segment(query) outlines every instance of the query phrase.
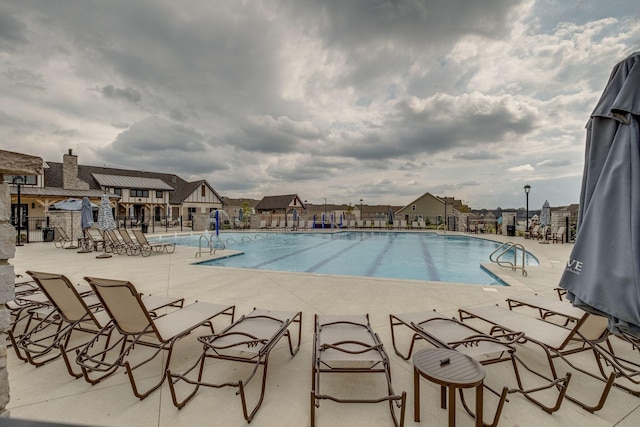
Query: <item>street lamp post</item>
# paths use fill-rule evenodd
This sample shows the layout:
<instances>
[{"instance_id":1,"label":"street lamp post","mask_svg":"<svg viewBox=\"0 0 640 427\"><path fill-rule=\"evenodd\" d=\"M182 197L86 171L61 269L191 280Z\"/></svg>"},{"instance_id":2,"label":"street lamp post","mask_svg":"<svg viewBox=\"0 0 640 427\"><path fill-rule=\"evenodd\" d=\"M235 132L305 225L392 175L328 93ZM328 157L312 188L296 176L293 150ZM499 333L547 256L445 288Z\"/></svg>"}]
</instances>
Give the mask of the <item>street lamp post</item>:
<instances>
[{"instance_id":1,"label":"street lamp post","mask_svg":"<svg viewBox=\"0 0 640 427\"><path fill-rule=\"evenodd\" d=\"M446 232L447 226L447 202L448 198L446 196L442 199L444 199L444 220L443 231Z\"/></svg>"},{"instance_id":2,"label":"street lamp post","mask_svg":"<svg viewBox=\"0 0 640 427\"><path fill-rule=\"evenodd\" d=\"M531 189L531 186L527 184L527 185L524 186L524 190L526 195L526 222L525 235L527 231L528 233L529 227L529 219L528 215L529 211L529 193Z\"/></svg>"},{"instance_id":3,"label":"street lamp post","mask_svg":"<svg viewBox=\"0 0 640 427\"><path fill-rule=\"evenodd\" d=\"M364 219L363 214L363 199L360 199L360 208L361 206L360 213L361 221L365 220Z\"/></svg>"},{"instance_id":4,"label":"street lamp post","mask_svg":"<svg viewBox=\"0 0 640 427\"><path fill-rule=\"evenodd\" d=\"M22 246L21 231L22 222L21 207L21 185L25 183L25 178L22 176L14 176L13 180L13 184L17 185L17 207L16 211L17 225L17 241L16 246Z\"/></svg>"}]
</instances>

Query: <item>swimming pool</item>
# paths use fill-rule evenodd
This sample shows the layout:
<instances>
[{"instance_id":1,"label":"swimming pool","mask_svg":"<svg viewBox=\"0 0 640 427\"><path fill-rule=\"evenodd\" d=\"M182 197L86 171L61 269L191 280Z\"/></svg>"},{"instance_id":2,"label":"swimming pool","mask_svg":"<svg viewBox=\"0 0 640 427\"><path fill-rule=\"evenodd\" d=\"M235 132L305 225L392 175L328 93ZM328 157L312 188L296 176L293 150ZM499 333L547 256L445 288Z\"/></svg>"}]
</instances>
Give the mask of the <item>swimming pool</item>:
<instances>
[{"instance_id":1,"label":"swimming pool","mask_svg":"<svg viewBox=\"0 0 640 427\"><path fill-rule=\"evenodd\" d=\"M242 251L241 255L206 261L198 265L216 266L356 276L465 283L487 285L506 285L481 267L480 263L489 263L489 256L501 243L464 236L441 235L434 233L339 232L335 233L222 233L219 237L228 249ZM198 247L199 236L176 236L170 239L179 245ZM527 252L526 261L527 265L538 265L538 260Z\"/></svg>"}]
</instances>

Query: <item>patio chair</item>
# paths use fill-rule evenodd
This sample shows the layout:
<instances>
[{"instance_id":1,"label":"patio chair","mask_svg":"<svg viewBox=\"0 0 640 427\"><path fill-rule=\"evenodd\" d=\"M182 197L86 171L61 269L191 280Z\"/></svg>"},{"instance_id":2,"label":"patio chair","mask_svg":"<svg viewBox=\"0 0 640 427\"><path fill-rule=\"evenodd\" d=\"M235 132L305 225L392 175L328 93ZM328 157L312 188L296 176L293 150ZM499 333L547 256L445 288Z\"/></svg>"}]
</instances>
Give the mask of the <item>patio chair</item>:
<instances>
[{"instance_id":1,"label":"patio chair","mask_svg":"<svg viewBox=\"0 0 640 427\"><path fill-rule=\"evenodd\" d=\"M74 245L72 239L68 237L68 236L62 227L54 227L54 239L53 241L55 246L59 248L72 249L78 249L77 245Z\"/></svg>"},{"instance_id":2,"label":"patio chair","mask_svg":"<svg viewBox=\"0 0 640 427\"><path fill-rule=\"evenodd\" d=\"M112 228L104 231L105 241L105 251L113 253L120 255L127 253L130 248L115 232Z\"/></svg>"},{"instance_id":3,"label":"patio chair","mask_svg":"<svg viewBox=\"0 0 640 427\"><path fill-rule=\"evenodd\" d=\"M105 244L105 240L98 229L85 229L84 232L84 238L82 242L82 248L88 251L97 251L101 249Z\"/></svg>"},{"instance_id":4,"label":"patio chair","mask_svg":"<svg viewBox=\"0 0 640 427\"><path fill-rule=\"evenodd\" d=\"M540 225L535 225L534 227L529 230L525 231L525 238L532 238L535 236L537 237L540 227Z\"/></svg>"},{"instance_id":5,"label":"patio chair","mask_svg":"<svg viewBox=\"0 0 640 427\"><path fill-rule=\"evenodd\" d=\"M126 255L136 255L140 254L143 256L150 256L151 250L142 251L142 248L137 241L134 241L128 231L123 228L118 229L118 230L124 244L126 248Z\"/></svg>"},{"instance_id":6,"label":"patio chair","mask_svg":"<svg viewBox=\"0 0 640 427\"><path fill-rule=\"evenodd\" d=\"M138 244L143 252L153 252L160 253L165 252L170 254L175 252L176 243L163 243L165 242L152 243L148 242L144 233L140 230L134 229L133 232Z\"/></svg>"},{"instance_id":7,"label":"patio chair","mask_svg":"<svg viewBox=\"0 0 640 427\"><path fill-rule=\"evenodd\" d=\"M546 242L549 231L549 227L547 226L541 226L536 234L532 234L532 238L539 240L542 240Z\"/></svg>"},{"instance_id":8,"label":"patio chair","mask_svg":"<svg viewBox=\"0 0 640 427\"><path fill-rule=\"evenodd\" d=\"M547 298L536 294L525 294L508 298L506 301L511 309L519 307L526 307L537 310L539 317L544 320L549 320L553 315L563 319L564 326L566 326L572 321L577 321L581 319L585 312L581 309L564 300Z\"/></svg>"},{"instance_id":9,"label":"patio chair","mask_svg":"<svg viewBox=\"0 0 640 427\"><path fill-rule=\"evenodd\" d=\"M571 329L558 325L498 306L487 306L458 309L461 320L473 318L479 319L491 324L491 334L497 331L514 333L519 332L524 333L523 342L530 342L539 346L545 352L553 380L558 379L557 370L553 360L560 358L574 370L606 383L597 403L593 405L588 404L567 393L566 397L592 413L601 409L606 401L611 388L619 376L628 379L637 385L640 380L640 365L616 358L608 340L608 320L604 317L585 313L575 324ZM568 356L584 351L593 352L597 363L597 371L584 369L569 360ZM628 387L616 384L621 388L635 394L640 393ZM535 372L538 376L548 379L543 373Z\"/></svg>"},{"instance_id":10,"label":"patio chair","mask_svg":"<svg viewBox=\"0 0 640 427\"><path fill-rule=\"evenodd\" d=\"M508 333L500 335L488 335L474 328L455 319L447 317L435 311L390 314L391 337L394 349L397 355L405 360L409 360L412 354L415 342L420 339L425 340L435 347L455 350L477 359L483 366L507 361L511 362L518 387L510 389L506 386L499 392L491 388L485 382L484 387L499 398L496 411L492 423L483 425L495 427L498 423L503 407L507 399L508 393L520 393L549 414L559 410L572 374L568 374L563 378L554 380L543 386L530 389L524 388L518 365L519 364L527 370L532 371L517 355L513 345L522 338L523 333ZM408 351L404 353L398 348L397 327L406 327L411 331L412 335ZM551 407L533 397L533 393L548 390L556 387L560 391L554 403ZM462 405L472 417L476 417L466 404L461 388L460 393Z\"/></svg>"},{"instance_id":11,"label":"patio chair","mask_svg":"<svg viewBox=\"0 0 640 427\"><path fill-rule=\"evenodd\" d=\"M565 239L566 229L566 227L562 226L564 227L560 227L555 231L557 232L552 233L551 238L552 242L555 243L559 242L563 244Z\"/></svg>"},{"instance_id":12,"label":"patio chair","mask_svg":"<svg viewBox=\"0 0 640 427\"><path fill-rule=\"evenodd\" d=\"M93 346L100 338L96 337L79 351L75 362L81 366L86 379L93 372L107 372L115 369L119 366L125 367L134 395L142 400L162 385L167 375L175 343L189 334L199 327L207 325L214 334L212 319L220 315L229 315L233 321L235 306L231 305L196 302L172 312L155 317L149 312L133 284L127 281L85 277L105 308L121 338L101 352L92 353ZM140 391L134 375L134 371L152 361L163 351L167 352L163 363L161 379L145 391ZM151 356L144 355L141 361L133 360L140 352L140 347L148 347L153 349ZM115 353L115 359L110 357Z\"/></svg>"},{"instance_id":13,"label":"patio chair","mask_svg":"<svg viewBox=\"0 0 640 427\"><path fill-rule=\"evenodd\" d=\"M19 359L33 364L39 366L47 362L48 360L42 363L37 362L37 357L31 360L23 353L18 345L18 342L26 332L31 330L32 322L40 322L46 319L45 324L51 323L55 326L60 324L59 314L55 312L55 308L47 296L35 280L21 282L16 284L15 299L4 303L9 312L11 318L10 327L6 332ZM93 292L89 286L78 285L73 287L79 295L84 297Z\"/></svg>"},{"instance_id":14,"label":"patio chair","mask_svg":"<svg viewBox=\"0 0 640 427\"><path fill-rule=\"evenodd\" d=\"M27 331L21 336L15 340L16 351L21 350L25 352L25 360L37 367L56 359L62 355L69 374L77 378L81 377L83 372L75 372L67 354L85 345L88 340L76 337L85 337L87 333L93 336L98 333L106 335L108 343L111 332L109 325L110 321L99 300L92 292L87 291L87 286L74 286L65 275L31 271L27 271L42 290L42 295L47 299L47 303L43 302L40 308L42 315L33 327L26 326ZM167 307L182 307L184 300L180 298L176 298L153 296L144 296L142 300L149 311L155 314L156 310ZM29 322L37 317L32 315Z\"/></svg>"},{"instance_id":15,"label":"patio chair","mask_svg":"<svg viewBox=\"0 0 640 427\"><path fill-rule=\"evenodd\" d=\"M181 374L167 372L173 403L179 409L183 408L188 401L195 395L200 386L219 388L228 386L237 388L241 399L243 414L246 421L251 422L262 403L266 389L267 371L270 352L282 337L286 336L288 340L290 355L295 356L299 349L301 340L301 330L302 312L295 312L273 311L254 308L251 313L242 317L219 333L197 338L203 345L203 352L193 365ZM246 363L254 365L246 378L228 382L224 381L214 383L203 380L206 360L210 358L228 361ZM256 375L262 367L262 375L261 392L256 404L249 411L245 391L248 384ZM195 386L189 394L182 400L178 400L176 384L181 381ZM297 342L294 349L290 328L296 325ZM197 378L188 378L192 372L197 372ZM235 370L231 371L236 379Z\"/></svg>"},{"instance_id":16,"label":"patio chair","mask_svg":"<svg viewBox=\"0 0 640 427\"><path fill-rule=\"evenodd\" d=\"M390 410L393 423L396 427L403 426L406 406L406 391L399 395L394 392L392 385L389 359L379 338L370 326L368 314L360 315L321 315L315 314L315 321L312 369L311 413L311 427L315 427L315 412L321 400L329 400L339 403L374 403L387 402ZM327 373L358 374L366 374L379 373L384 374L386 381L386 395L378 397L366 398L345 398L322 393L320 388L322 375ZM400 414L395 413L399 410Z\"/></svg>"}]
</instances>

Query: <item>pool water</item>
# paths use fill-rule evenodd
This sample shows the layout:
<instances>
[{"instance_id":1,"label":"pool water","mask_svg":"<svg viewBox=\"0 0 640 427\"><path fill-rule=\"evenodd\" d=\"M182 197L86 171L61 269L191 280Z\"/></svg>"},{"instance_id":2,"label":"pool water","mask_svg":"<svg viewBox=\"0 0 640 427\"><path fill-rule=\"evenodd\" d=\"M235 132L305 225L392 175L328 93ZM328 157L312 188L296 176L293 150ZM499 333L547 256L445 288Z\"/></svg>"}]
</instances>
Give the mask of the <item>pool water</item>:
<instances>
[{"instance_id":1,"label":"pool water","mask_svg":"<svg viewBox=\"0 0 640 427\"><path fill-rule=\"evenodd\" d=\"M465 283L487 285L506 285L481 267L479 263L488 263L490 254L501 245L497 242L464 236L449 236L426 232L420 233L344 232L334 233L222 233L218 236L228 249L240 251L244 254L220 259L205 261L201 265L341 275ZM179 245L198 247L199 236L174 236L174 241ZM525 259L526 265L538 265L537 258L527 253ZM513 261L513 254L505 258Z\"/></svg>"}]
</instances>

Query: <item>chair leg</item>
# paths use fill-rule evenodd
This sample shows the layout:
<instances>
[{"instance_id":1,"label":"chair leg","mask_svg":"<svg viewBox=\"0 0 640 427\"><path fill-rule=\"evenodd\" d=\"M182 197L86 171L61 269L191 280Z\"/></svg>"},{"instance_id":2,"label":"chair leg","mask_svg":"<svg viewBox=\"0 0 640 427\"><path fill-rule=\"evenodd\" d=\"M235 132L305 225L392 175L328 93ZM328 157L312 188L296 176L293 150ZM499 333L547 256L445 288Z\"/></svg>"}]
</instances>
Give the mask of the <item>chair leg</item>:
<instances>
[{"instance_id":1,"label":"chair leg","mask_svg":"<svg viewBox=\"0 0 640 427\"><path fill-rule=\"evenodd\" d=\"M172 374L168 368L167 371L167 376L168 380L173 403L178 410L182 409L186 404L197 392L200 386L200 383L202 379L206 357L206 348L193 366L188 369L182 374ZM181 380L194 385L193 389L182 401L178 400L177 392L175 384ZM199 366L197 381L190 381L186 376L197 366Z\"/></svg>"}]
</instances>

